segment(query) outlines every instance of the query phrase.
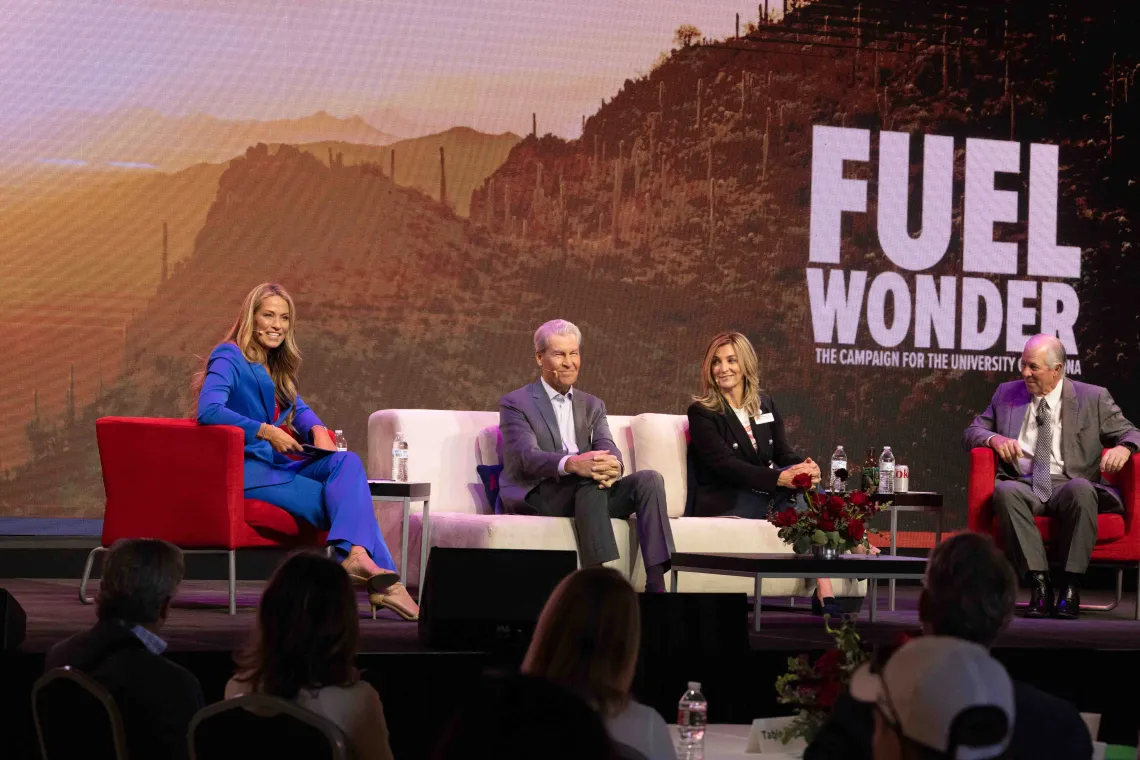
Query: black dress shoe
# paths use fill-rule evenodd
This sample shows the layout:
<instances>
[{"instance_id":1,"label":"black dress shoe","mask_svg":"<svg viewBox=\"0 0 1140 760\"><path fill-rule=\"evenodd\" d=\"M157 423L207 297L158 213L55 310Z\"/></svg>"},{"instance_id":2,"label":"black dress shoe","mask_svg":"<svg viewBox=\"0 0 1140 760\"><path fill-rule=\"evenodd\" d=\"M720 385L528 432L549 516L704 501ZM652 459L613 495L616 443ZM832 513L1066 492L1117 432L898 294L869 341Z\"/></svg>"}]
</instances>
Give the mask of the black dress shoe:
<instances>
[{"instance_id":1,"label":"black dress shoe","mask_svg":"<svg viewBox=\"0 0 1140 760\"><path fill-rule=\"evenodd\" d=\"M1028 575L1031 586L1031 595L1028 607L1027 618L1041 618L1048 617L1053 613L1054 607L1052 586L1047 573L1041 572L1032 572Z\"/></svg>"},{"instance_id":2,"label":"black dress shoe","mask_svg":"<svg viewBox=\"0 0 1140 760\"><path fill-rule=\"evenodd\" d=\"M819 616L827 615L836 620L842 618L844 613L842 608L834 597L827 597L821 602L817 594L812 594L812 614Z\"/></svg>"},{"instance_id":3,"label":"black dress shoe","mask_svg":"<svg viewBox=\"0 0 1140 760\"><path fill-rule=\"evenodd\" d=\"M1059 619L1077 619L1079 615L1080 600L1079 583L1075 578L1070 577L1059 588L1054 611L1054 616Z\"/></svg>"}]
</instances>

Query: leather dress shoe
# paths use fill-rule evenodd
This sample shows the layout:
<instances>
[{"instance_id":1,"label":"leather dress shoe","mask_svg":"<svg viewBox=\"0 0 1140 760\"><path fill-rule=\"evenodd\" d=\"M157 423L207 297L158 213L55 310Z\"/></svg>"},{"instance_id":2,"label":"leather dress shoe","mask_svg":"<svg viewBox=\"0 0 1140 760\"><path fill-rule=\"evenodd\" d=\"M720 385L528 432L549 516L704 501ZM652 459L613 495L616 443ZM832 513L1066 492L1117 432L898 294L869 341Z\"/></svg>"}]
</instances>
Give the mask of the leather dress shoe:
<instances>
[{"instance_id":1,"label":"leather dress shoe","mask_svg":"<svg viewBox=\"0 0 1140 760\"><path fill-rule=\"evenodd\" d=\"M1080 602L1079 583L1075 578L1069 577L1059 588L1054 610L1054 617L1061 619L1077 619L1079 615Z\"/></svg>"},{"instance_id":2,"label":"leather dress shoe","mask_svg":"<svg viewBox=\"0 0 1140 760\"><path fill-rule=\"evenodd\" d=\"M1053 613L1054 605L1052 586L1047 573L1041 572L1030 572L1029 577L1031 585L1031 595L1028 607L1027 617L1034 618L1041 618L1048 617Z\"/></svg>"}]
</instances>

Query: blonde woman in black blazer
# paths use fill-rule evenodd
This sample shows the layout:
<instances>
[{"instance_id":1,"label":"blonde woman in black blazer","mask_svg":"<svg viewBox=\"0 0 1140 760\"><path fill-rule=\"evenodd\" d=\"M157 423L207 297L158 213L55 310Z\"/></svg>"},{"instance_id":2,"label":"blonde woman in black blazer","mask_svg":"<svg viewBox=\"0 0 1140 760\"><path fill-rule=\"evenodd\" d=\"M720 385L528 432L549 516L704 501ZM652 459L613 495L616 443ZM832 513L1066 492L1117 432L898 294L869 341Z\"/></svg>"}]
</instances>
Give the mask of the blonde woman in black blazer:
<instances>
[{"instance_id":1,"label":"blonde woman in black blazer","mask_svg":"<svg viewBox=\"0 0 1140 760\"><path fill-rule=\"evenodd\" d=\"M714 337L706 350L702 364L701 392L688 409L692 498L694 515L767 519L770 512L806 508L791 485L793 478L802 472L811 475L813 484L818 484L821 474L817 464L796 454L786 440L783 422L772 398L759 392L759 371L756 353L746 336L737 332L725 332ZM812 609L820 614L827 612L837 617L841 614L828 579L819 579Z\"/></svg>"}]
</instances>

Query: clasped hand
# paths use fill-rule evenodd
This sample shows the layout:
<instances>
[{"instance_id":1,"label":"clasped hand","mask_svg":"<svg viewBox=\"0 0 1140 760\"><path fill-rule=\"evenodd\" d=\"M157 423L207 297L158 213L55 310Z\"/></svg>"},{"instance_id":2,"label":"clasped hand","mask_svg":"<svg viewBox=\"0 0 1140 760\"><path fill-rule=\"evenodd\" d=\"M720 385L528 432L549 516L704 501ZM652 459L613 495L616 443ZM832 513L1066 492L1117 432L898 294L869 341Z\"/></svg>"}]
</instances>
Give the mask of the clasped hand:
<instances>
[{"instance_id":1,"label":"clasped hand","mask_svg":"<svg viewBox=\"0 0 1140 760\"><path fill-rule=\"evenodd\" d=\"M570 457L566 462L565 468L568 473L595 480L603 490L613 485L621 476L622 469L620 461L614 455L607 451L588 451Z\"/></svg>"},{"instance_id":2,"label":"clasped hand","mask_svg":"<svg viewBox=\"0 0 1140 760\"><path fill-rule=\"evenodd\" d=\"M1010 464L1016 464L1024 455L1017 440L994 434L989 440L989 444L1003 461ZM1125 446L1117 446L1104 452L1100 462L1100 470L1107 473L1114 473L1120 471L1131 457L1131 450Z\"/></svg>"},{"instance_id":3,"label":"clasped hand","mask_svg":"<svg viewBox=\"0 0 1140 760\"><path fill-rule=\"evenodd\" d=\"M795 476L801 473L808 473L811 477L813 486L818 485L821 479L821 474L819 466L811 458L807 458L801 463L789 467L781 472L776 485L789 489Z\"/></svg>"}]
</instances>

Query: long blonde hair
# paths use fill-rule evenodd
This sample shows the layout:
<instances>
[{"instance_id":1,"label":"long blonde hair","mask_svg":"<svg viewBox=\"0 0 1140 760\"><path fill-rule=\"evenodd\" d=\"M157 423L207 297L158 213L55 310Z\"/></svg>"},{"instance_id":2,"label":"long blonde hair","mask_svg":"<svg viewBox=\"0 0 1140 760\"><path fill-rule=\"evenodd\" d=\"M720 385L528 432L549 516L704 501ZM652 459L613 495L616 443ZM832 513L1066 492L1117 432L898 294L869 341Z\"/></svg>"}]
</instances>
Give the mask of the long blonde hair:
<instances>
[{"instance_id":1,"label":"long blonde hair","mask_svg":"<svg viewBox=\"0 0 1140 760\"><path fill-rule=\"evenodd\" d=\"M702 360L700 394L692 399L709 410L722 414L728 414L729 405L720 391L712 372L712 367L717 350L726 344L732 346L743 374L743 409L751 416L759 415L761 411L759 396L759 362L752 345L745 335L735 331L719 333L709 343Z\"/></svg>"},{"instance_id":2,"label":"long blonde hair","mask_svg":"<svg viewBox=\"0 0 1140 760\"><path fill-rule=\"evenodd\" d=\"M561 581L545 604L521 669L523 673L543 677L577 693L591 702L603 716L615 715L627 706L640 644L640 614L636 592L621 574L612 568L592 567L578 570Z\"/></svg>"},{"instance_id":3,"label":"long blonde hair","mask_svg":"<svg viewBox=\"0 0 1140 760\"><path fill-rule=\"evenodd\" d=\"M297 396L297 377L302 359L295 337L297 321L297 314L294 300L281 285L274 283L262 283L251 290L243 300L237 316L223 341L235 344L249 362L264 364L274 384L276 400L280 408L290 410L283 423L290 428L296 411L292 408ZM265 300L274 296L281 297L289 307L290 323L283 342L278 348L268 351L254 338L256 314ZM191 417L196 417L198 400L205 377L207 367L203 366L201 370L195 374L192 382Z\"/></svg>"}]
</instances>

